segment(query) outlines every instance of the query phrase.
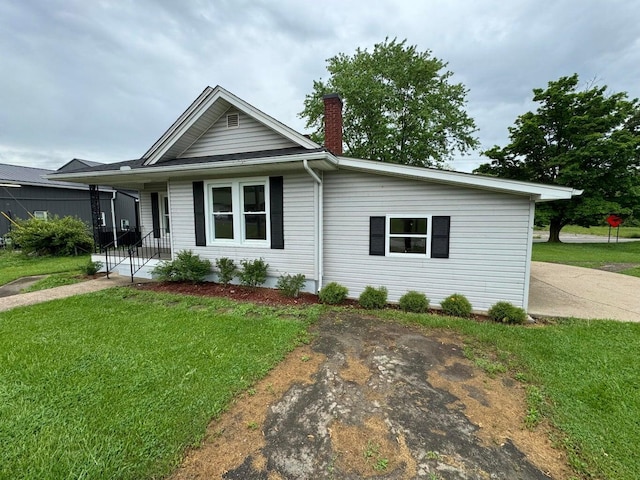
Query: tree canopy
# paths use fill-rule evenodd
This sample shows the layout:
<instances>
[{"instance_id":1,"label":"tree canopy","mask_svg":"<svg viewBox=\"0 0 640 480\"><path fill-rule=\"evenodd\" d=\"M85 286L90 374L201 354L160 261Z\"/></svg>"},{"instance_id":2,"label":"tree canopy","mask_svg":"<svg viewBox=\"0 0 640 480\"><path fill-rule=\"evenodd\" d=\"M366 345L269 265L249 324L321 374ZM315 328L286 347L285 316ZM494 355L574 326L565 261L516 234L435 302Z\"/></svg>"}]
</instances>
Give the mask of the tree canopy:
<instances>
[{"instance_id":1,"label":"tree canopy","mask_svg":"<svg viewBox=\"0 0 640 480\"><path fill-rule=\"evenodd\" d=\"M567 224L587 226L601 224L610 213L629 217L640 205L640 111L637 99L629 100L625 92L608 94L607 87L593 86L580 90L578 74L549 82L546 89L533 89L533 101L540 104L535 112L528 112L518 117L514 126L509 128L510 143L504 147L496 146L482 153L492 160L474 171L507 178L567 186L583 190L583 194L568 201L560 201L541 204L537 207L536 222L550 225L550 242L558 242L560 230Z\"/></svg>"},{"instance_id":2,"label":"tree canopy","mask_svg":"<svg viewBox=\"0 0 640 480\"><path fill-rule=\"evenodd\" d=\"M344 121L343 138L346 156L419 166L441 166L457 152L464 154L478 145L475 122L465 111L467 89L460 83L449 83L452 73L445 70L447 64L431 55L431 51L421 52L414 46L386 38L383 43L376 44L372 52L358 48L352 56L341 53L327 60L328 80L318 80L313 82L313 91L305 97L304 110L299 113L300 118L306 119L306 128L314 129L310 137L321 144L324 140L323 109L322 95L338 92L344 103L343 117Z\"/></svg>"}]
</instances>

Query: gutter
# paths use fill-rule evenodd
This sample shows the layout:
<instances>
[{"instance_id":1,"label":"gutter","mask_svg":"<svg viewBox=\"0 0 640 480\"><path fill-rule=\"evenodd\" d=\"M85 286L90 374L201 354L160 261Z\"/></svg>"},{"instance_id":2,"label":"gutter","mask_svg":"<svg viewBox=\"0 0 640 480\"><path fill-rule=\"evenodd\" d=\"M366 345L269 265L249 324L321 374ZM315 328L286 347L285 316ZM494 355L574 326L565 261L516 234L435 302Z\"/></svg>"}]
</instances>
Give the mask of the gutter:
<instances>
[{"instance_id":1,"label":"gutter","mask_svg":"<svg viewBox=\"0 0 640 480\"><path fill-rule=\"evenodd\" d=\"M207 162L166 166L157 166L157 164L140 167L116 170L99 170L88 172L53 173L44 176L50 180L57 180L84 183L91 182L92 178L111 177L115 181L131 176L140 175L146 176L156 174L172 174L176 173L187 175L194 171L205 169L215 174L215 170L229 168L248 167L269 164L275 164L292 163L309 160L314 161L324 161L335 168L338 162L329 152L314 152L280 157L261 157L249 159L223 161L219 162Z\"/></svg>"},{"instance_id":2,"label":"gutter","mask_svg":"<svg viewBox=\"0 0 640 480\"><path fill-rule=\"evenodd\" d=\"M322 288L323 278L323 180L309 167L307 159L303 159L303 166L315 182L314 187L318 189L317 194L318 207L315 213L315 222L316 254L316 270L318 277L318 281L316 293Z\"/></svg>"}]
</instances>

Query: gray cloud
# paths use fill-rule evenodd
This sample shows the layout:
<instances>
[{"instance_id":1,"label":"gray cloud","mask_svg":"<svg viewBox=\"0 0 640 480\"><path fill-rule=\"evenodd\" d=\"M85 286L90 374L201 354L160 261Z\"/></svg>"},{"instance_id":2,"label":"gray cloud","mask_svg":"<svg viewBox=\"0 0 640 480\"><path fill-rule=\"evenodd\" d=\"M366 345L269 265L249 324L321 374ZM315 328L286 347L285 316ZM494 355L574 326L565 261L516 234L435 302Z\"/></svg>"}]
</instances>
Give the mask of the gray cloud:
<instances>
[{"instance_id":1,"label":"gray cloud","mask_svg":"<svg viewBox=\"0 0 640 480\"><path fill-rule=\"evenodd\" d=\"M104 162L138 158L206 86L219 84L297 130L304 130L304 122L296 116L315 79L327 76L324 60L340 52L353 53L357 47L370 48L388 36L404 39L448 62L454 81L464 83L469 90L468 109L480 128L479 137L484 148L507 142L507 129L517 116L532 108L530 91L562 76L577 72L583 81L609 85L612 91L628 91L632 98L640 95L637 80L640 68L640 4L630 1L513 1L431 0L423 2L382 1L378 2L328 0L323 2L226 0L206 1L138 0L134 2L65 0L10 0L0 3L0 162L56 168L75 156ZM469 170L480 162L478 154L452 163L455 168Z\"/></svg>"}]
</instances>

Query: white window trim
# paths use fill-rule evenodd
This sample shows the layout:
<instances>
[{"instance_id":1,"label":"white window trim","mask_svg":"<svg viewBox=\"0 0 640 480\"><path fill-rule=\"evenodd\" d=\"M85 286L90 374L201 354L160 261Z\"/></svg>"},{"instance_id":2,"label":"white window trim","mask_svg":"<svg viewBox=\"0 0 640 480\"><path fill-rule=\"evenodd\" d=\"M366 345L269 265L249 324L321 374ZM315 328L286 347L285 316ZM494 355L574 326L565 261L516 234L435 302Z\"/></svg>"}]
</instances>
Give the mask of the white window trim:
<instances>
[{"instance_id":1,"label":"white window trim","mask_svg":"<svg viewBox=\"0 0 640 480\"><path fill-rule=\"evenodd\" d=\"M418 257L423 258L431 258L432 219L433 215L429 214L394 214L386 215L385 236L385 255L395 257L414 258ZM392 218L423 218L427 219L427 228L426 235L420 234L391 234L390 222ZM426 238L426 253L410 253L390 252L390 238L393 237L405 237Z\"/></svg>"},{"instance_id":2,"label":"white window trim","mask_svg":"<svg viewBox=\"0 0 640 480\"><path fill-rule=\"evenodd\" d=\"M205 221L207 246L231 245L236 246L263 247L270 247L270 240L271 236L270 225L270 200L269 181L268 177L254 177L234 180L205 181ZM266 239L262 240L246 239L245 225L244 218L245 214L244 207L244 194L243 187L246 185L263 185L265 193L265 209L264 213L266 221ZM214 232L211 189L221 187L231 187L232 192L232 207L234 239L215 239Z\"/></svg>"},{"instance_id":3,"label":"white window trim","mask_svg":"<svg viewBox=\"0 0 640 480\"><path fill-rule=\"evenodd\" d=\"M48 220L49 214L48 216L48 211L42 210L34 210L33 213L34 218L42 220Z\"/></svg>"}]
</instances>

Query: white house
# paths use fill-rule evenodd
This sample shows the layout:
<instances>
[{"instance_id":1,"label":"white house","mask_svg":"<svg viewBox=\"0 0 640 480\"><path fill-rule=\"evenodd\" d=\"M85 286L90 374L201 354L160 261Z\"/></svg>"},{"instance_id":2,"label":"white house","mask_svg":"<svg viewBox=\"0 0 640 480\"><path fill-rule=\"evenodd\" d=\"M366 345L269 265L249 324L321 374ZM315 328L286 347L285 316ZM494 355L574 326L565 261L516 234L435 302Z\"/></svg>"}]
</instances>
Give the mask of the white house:
<instances>
[{"instance_id":1,"label":"white house","mask_svg":"<svg viewBox=\"0 0 640 480\"><path fill-rule=\"evenodd\" d=\"M342 156L342 104L338 95L325 96L326 147L319 145L218 86L207 88L140 159L50 175L63 181L105 185L140 191L142 233L157 242L164 241L172 256L185 249L211 260L226 256L235 260L263 258L269 265L269 285L273 286L281 274L305 274L308 291L315 291L333 280L349 288L349 296L356 298L367 285L388 287L390 301L396 301L409 290L423 291L435 305L452 293L463 293L479 312L502 300L527 308L534 211L536 202L566 199L581 192L566 188L442 170L403 166ZM152 259L135 274L145 277L159 260ZM123 257L119 268L128 263Z\"/></svg>"}]
</instances>

